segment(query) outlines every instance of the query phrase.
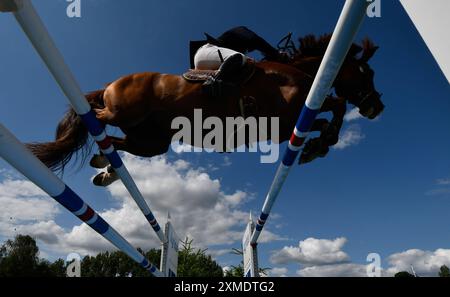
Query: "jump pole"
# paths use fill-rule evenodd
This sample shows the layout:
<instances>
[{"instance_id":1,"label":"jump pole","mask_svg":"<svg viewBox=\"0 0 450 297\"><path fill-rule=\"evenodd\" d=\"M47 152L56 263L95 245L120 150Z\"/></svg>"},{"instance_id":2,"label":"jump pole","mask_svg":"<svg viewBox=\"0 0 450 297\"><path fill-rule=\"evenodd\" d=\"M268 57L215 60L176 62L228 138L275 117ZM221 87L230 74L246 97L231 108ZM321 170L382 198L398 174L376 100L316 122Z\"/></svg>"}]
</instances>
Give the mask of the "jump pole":
<instances>
[{"instance_id":1,"label":"jump pole","mask_svg":"<svg viewBox=\"0 0 450 297\"><path fill-rule=\"evenodd\" d=\"M154 276L159 277L163 276L159 270L152 264L127 241L99 215L37 158L9 131L0 122L0 156L12 166L59 203L119 249L150 272Z\"/></svg>"},{"instance_id":2,"label":"jump pole","mask_svg":"<svg viewBox=\"0 0 450 297\"><path fill-rule=\"evenodd\" d=\"M133 198L162 243L165 243L165 237L159 224L144 199L141 193L111 142L104 128L97 119L73 75L53 41L39 16L33 6L30 0L0 0L0 11L5 12L12 12L20 26L42 59L76 112L81 118L88 129L90 134L95 140L103 153L108 159L111 165L115 170L132 197Z\"/></svg>"},{"instance_id":3,"label":"jump pole","mask_svg":"<svg viewBox=\"0 0 450 297\"><path fill-rule=\"evenodd\" d=\"M278 168L266 198L260 215L257 221L256 226L251 238L250 244L255 247L265 223L293 164L294 163L318 113L340 69L364 18L369 3L365 0L347 0L342 11L329 44L306 101L295 127L282 160Z\"/></svg>"}]
</instances>

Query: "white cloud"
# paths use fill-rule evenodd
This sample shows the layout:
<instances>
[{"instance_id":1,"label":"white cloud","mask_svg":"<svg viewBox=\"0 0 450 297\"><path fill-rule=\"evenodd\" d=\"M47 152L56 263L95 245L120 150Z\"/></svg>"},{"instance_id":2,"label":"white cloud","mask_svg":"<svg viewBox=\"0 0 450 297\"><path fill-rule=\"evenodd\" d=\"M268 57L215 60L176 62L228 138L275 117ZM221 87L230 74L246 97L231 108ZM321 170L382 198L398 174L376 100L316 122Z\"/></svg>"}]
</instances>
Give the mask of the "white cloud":
<instances>
[{"instance_id":1,"label":"white cloud","mask_svg":"<svg viewBox=\"0 0 450 297\"><path fill-rule=\"evenodd\" d=\"M43 231L39 230L39 226L37 226L36 221L46 222L48 220L52 220L56 215L60 213L60 209L52 199L48 199L48 196L31 182L25 180L13 179L8 173L3 171L2 175L8 177L0 183L0 204L2 208L0 215L0 235L11 238L18 233L24 233L32 235L42 234L44 240L51 242L55 242L55 240L49 232L50 225L45 225Z\"/></svg>"},{"instance_id":2,"label":"white cloud","mask_svg":"<svg viewBox=\"0 0 450 297\"><path fill-rule=\"evenodd\" d=\"M207 173L194 169L186 161L168 162L165 157L156 157L149 160L126 155L124 160L135 181L153 212L161 225L165 222L166 213L171 212L172 222L178 235L183 239L187 236L193 239L195 244L203 247L224 244L231 244L241 239L243 227L248 215L239 209L247 198L247 193L240 191L228 194L222 192L219 180L211 179ZM151 231L147 223L124 187L119 181L108 187L113 198L120 202L121 208L111 209L103 213L103 217L125 237L135 244L145 249L152 247L159 247L159 242L156 237ZM81 241L87 230L81 229L77 236ZM95 251L98 247L94 245L91 250Z\"/></svg>"},{"instance_id":3,"label":"white cloud","mask_svg":"<svg viewBox=\"0 0 450 297\"><path fill-rule=\"evenodd\" d=\"M0 213L0 221L4 221L10 219L16 221L26 221L31 219L44 220L52 218L58 211L57 203L48 199L46 194L32 183L24 180L16 180L6 179L0 183L0 203L2 210Z\"/></svg>"},{"instance_id":4,"label":"white cloud","mask_svg":"<svg viewBox=\"0 0 450 297\"><path fill-rule=\"evenodd\" d=\"M212 179L206 172L192 167L190 163L180 160L171 163L164 157L155 157L151 159L142 159L125 154L124 161L143 195L162 227L166 221L167 213L170 212L172 222L178 235L183 239L187 236L193 239L195 246L213 248L219 245L225 245L231 248L242 240L242 234L248 219L248 210L242 211L243 204L251 198L248 194L239 190L229 193L223 192L219 179ZM66 211L31 183L17 178L4 180L0 185L0 205L9 208L7 212L0 212L0 235L9 238L18 233L29 234L40 240L41 248L49 252L53 251L59 254L74 252L81 254L94 254L98 252L113 249L112 245L86 225L79 224L69 229L64 229L55 222L58 214ZM134 245L144 249L161 247L159 241L133 200L119 181L107 188L115 202L113 208L98 211L105 220ZM265 230L260 242L279 240L280 236ZM218 256L225 254L226 247L221 249L213 250L209 253Z\"/></svg>"},{"instance_id":5,"label":"white cloud","mask_svg":"<svg viewBox=\"0 0 450 297\"><path fill-rule=\"evenodd\" d=\"M365 136L362 132L360 126L356 124L353 124L348 127L340 136L339 140L337 144L332 147L335 149L344 149L350 146L359 144L360 141L365 138Z\"/></svg>"},{"instance_id":6,"label":"white cloud","mask_svg":"<svg viewBox=\"0 0 450 297\"><path fill-rule=\"evenodd\" d=\"M209 249L205 252L210 255L211 255L212 258L217 258L217 257L233 253L231 248L229 249L219 249L215 250L213 249Z\"/></svg>"},{"instance_id":7,"label":"white cloud","mask_svg":"<svg viewBox=\"0 0 450 297\"><path fill-rule=\"evenodd\" d=\"M188 144L182 143L180 144L179 142L175 142L171 144L172 151L178 154L181 154L187 152L192 152L194 148L194 147Z\"/></svg>"},{"instance_id":8,"label":"white cloud","mask_svg":"<svg viewBox=\"0 0 450 297\"><path fill-rule=\"evenodd\" d=\"M224 167L228 167L232 165L232 161L231 161L230 157L226 156L224 156L222 166Z\"/></svg>"},{"instance_id":9,"label":"white cloud","mask_svg":"<svg viewBox=\"0 0 450 297\"><path fill-rule=\"evenodd\" d=\"M270 259L271 263L278 264L286 264L294 262L299 262L297 263L310 266L317 265L322 265L340 263L349 261L349 257L342 249L347 240L342 237L332 240L324 239L308 238L299 242L299 247L288 246L284 247L280 250L273 253Z\"/></svg>"},{"instance_id":10,"label":"white cloud","mask_svg":"<svg viewBox=\"0 0 450 297\"><path fill-rule=\"evenodd\" d=\"M285 247L274 253L270 259L271 263L278 264L285 264L298 263L302 267L295 273L299 276L306 277L361 277L367 276L367 265L351 263L348 255L342 250L347 241L343 236L332 240L324 239L308 238L299 242L299 247Z\"/></svg>"},{"instance_id":11,"label":"white cloud","mask_svg":"<svg viewBox=\"0 0 450 297\"><path fill-rule=\"evenodd\" d=\"M430 196L440 196L440 195L444 196L448 194L450 194L450 178L440 178L435 181L435 185L434 189L428 190L429 191L425 192L425 195Z\"/></svg>"},{"instance_id":12,"label":"white cloud","mask_svg":"<svg viewBox=\"0 0 450 297\"><path fill-rule=\"evenodd\" d=\"M433 189L426 192L425 195L430 196L436 196L450 194L450 188L436 188L438 189Z\"/></svg>"},{"instance_id":13,"label":"white cloud","mask_svg":"<svg viewBox=\"0 0 450 297\"><path fill-rule=\"evenodd\" d=\"M258 243L267 243L275 241L279 241L286 240L289 238L281 236L279 234L271 232L267 227L265 227L258 240Z\"/></svg>"},{"instance_id":14,"label":"white cloud","mask_svg":"<svg viewBox=\"0 0 450 297\"><path fill-rule=\"evenodd\" d=\"M364 117L359 113L359 109L360 108L356 107L354 108L345 114L344 119L344 121L348 122L361 119Z\"/></svg>"},{"instance_id":15,"label":"white cloud","mask_svg":"<svg viewBox=\"0 0 450 297\"><path fill-rule=\"evenodd\" d=\"M450 267L450 249L437 249L434 251L426 251L418 249L411 249L406 251L394 254L389 257L389 261L390 267L386 270L387 275L393 275L398 272L403 271L411 271L411 265L413 266L416 273L420 276L437 276L440 268L443 265Z\"/></svg>"},{"instance_id":16,"label":"white cloud","mask_svg":"<svg viewBox=\"0 0 450 297\"><path fill-rule=\"evenodd\" d=\"M363 265L351 263L343 263L341 264L328 265L316 266L312 266L301 269L297 271L297 275L304 277L367 277L366 269L366 265Z\"/></svg>"},{"instance_id":17,"label":"white cloud","mask_svg":"<svg viewBox=\"0 0 450 297\"><path fill-rule=\"evenodd\" d=\"M288 269L284 267L276 267L272 268L268 271L269 275L269 276L274 277L287 277L288 271Z\"/></svg>"},{"instance_id":18,"label":"white cloud","mask_svg":"<svg viewBox=\"0 0 450 297\"><path fill-rule=\"evenodd\" d=\"M346 243L346 239L342 237L332 240L309 238L300 242L298 248L289 246L275 252L270 259L271 263L278 264L287 264L298 263L302 267L295 273L299 276L308 277L367 277L367 268L370 263L359 264L350 262L350 258L342 249ZM433 251L426 251L418 249L412 249L402 252L393 254L387 258L389 264L387 269L380 268L382 276L393 276L398 272L403 271L407 271L411 273L411 266L413 266L416 273L420 276L437 276L441 266L445 265L450 267L450 249L441 249Z\"/></svg>"},{"instance_id":19,"label":"white cloud","mask_svg":"<svg viewBox=\"0 0 450 297\"><path fill-rule=\"evenodd\" d=\"M450 185L450 178L441 178L443 179L438 179L436 182L437 185Z\"/></svg>"}]
</instances>

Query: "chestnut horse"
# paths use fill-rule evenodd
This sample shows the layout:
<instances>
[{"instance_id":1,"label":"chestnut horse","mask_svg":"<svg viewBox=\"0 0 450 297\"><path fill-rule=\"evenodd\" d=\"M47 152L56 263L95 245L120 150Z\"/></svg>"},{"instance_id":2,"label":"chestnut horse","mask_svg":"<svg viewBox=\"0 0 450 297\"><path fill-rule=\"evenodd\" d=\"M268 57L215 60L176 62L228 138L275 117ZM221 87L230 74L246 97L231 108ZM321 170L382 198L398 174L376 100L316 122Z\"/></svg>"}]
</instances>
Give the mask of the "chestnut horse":
<instances>
[{"instance_id":1,"label":"chestnut horse","mask_svg":"<svg viewBox=\"0 0 450 297\"><path fill-rule=\"evenodd\" d=\"M280 126L279 135L279 143L288 140L324 55L330 39L330 34L317 38L310 35L300 40L300 46L290 58L289 62L283 64L264 60L255 64L255 72L249 81L240 87L240 95L223 98L211 98L203 92L201 84L187 81L182 76L150 72L134 74L123 77L111 83L103 90L92 92L86 96L98 118L104 124L118 127L126 134L124 138L112 137L113 146L118 150L125 151L137 156L150 157L166 153L177 130L171 129L171 123L174 118L181 116L188 118L193 123L194 109L201 109L204 117L214 116L222 119L242 116L241 98L254 98L257 109L251 116L258 117L278 117ZM345 112L347 102L358 107L361 114L370 119L377 117L383 110L384 106L380 99L381 95L376 90L373 83L374 73L367 63L378 48L366 38L361 45L353 44L333 85L337 97L328 96L321 108L321 112L333 112L332 120L318 119L314 124L312 130L321 132L319 136L308 141L305 146L299 162L304 163L327 154L329 147L337 143ZM81 120L71 109L58 125L55 141L46 143L36 143L28 145L32 152L50 168L54 170L63 169L77 151L87 147L88 133ZM108 185L118 178L109 165L109 170L101 173L94 178L94 184L104 186ZM106 158L101 155L95 155L90 163L92 167L101 168L108 166ZM87 156L87 151L83 149L83 158Z\"/></svg>"}]
</instances>

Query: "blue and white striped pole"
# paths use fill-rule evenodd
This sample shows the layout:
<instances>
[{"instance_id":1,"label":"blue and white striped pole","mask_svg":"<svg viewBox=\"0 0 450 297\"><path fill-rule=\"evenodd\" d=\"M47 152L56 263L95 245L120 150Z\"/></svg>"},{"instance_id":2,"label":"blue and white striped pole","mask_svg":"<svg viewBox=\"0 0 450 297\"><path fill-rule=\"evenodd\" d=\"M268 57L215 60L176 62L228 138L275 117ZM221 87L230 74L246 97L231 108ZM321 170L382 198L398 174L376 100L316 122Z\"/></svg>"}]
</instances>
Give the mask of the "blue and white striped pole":
<instances>
[{"instance_id":1,"label":"blue and white striped pole","mask_svg":"<svg viewBox=\"0 0 450 297\"><path fill-rule=\"evenodd\" d=\"M161 272L140 253L114 229L96 212L65 184L38 159L9 131L0 123L0 157L6 161L44 191L81 220L147 270L155 276L160 277L162 276Z\"/></svg>"},{"instance_id":2,"label":"blue and white striped pole","mask_svg":"<svg viewBox=\"0 0 450 297\"><path fill-rule=\"evenodd\" d=\"M164 243L165 237L163 232L159 224L144 199L138 188L111 142L103 127L96 117L74 77L54 43L44 25L33 6L30 0L0 0L0 10L13 12L14 16L45 63L49 70L68 99L76 112L82 119L84 123L104 154L108 159L111 165L115 170L132 197L135 201L156 233L161 242Z\"/></svg>"},{"instance_id":3,"label":"blue and white striped pole","mask_svg":"<svg viewBox=\"0 0 450 297\"><path fill-rule=\"evenodd\" d=\"M251 239L251 244L255 246L274 203L285 181L291 167L295 161L303 144L322 105L340 69L364 18L369 3L365 0L347 0L345 4L322 62L295 127L282 161L277 171L266 198L254 232Z\"/></svg>"}]
</instances>

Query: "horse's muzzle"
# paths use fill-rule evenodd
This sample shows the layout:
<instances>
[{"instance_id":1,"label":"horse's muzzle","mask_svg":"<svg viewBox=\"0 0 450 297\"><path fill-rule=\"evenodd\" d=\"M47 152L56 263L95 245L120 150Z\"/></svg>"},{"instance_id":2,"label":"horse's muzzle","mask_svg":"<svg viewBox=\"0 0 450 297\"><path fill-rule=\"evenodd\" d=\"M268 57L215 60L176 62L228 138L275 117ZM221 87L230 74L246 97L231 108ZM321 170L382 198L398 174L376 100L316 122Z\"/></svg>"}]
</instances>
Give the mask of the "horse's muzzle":
<instances>
[{"instance_id":1,"label":"horse's muzzle","mask_svg":"<svg viewBox=\"0 0 450 297\"><path fill-rule=\"evenodd\" d=\"M359 111L361 115L372 120L379 116L383 111L385 107L380 98L383 95L375 91L372 92L368 93L361 101L359 105Z\"/></svg>"}]
</instances>

